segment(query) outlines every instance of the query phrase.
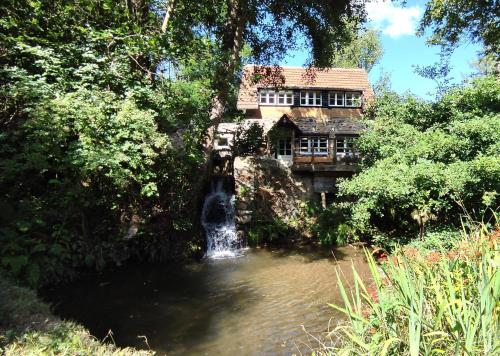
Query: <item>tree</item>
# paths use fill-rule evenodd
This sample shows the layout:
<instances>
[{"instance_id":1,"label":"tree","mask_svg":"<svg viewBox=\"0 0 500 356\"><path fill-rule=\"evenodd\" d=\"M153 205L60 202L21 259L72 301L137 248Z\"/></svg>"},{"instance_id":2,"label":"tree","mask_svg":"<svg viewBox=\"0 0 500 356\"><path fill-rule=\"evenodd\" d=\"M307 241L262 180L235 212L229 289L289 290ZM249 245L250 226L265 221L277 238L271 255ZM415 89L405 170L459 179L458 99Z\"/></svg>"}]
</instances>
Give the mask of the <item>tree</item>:
<instances>
[{"instance_id":1,"label":"tree","mask_svg":"<svg viewBox=\"0 0 500 356\"><path fill-rule=\"evenodd\" d=\"M418 34L423 35L425 30L429 28L434 32L428 41L428 44L439 45L449 49L453 48L462 40L467 39L473 42L479 42L484 45L486 53L492 53L498 58L500 54L500 8L497 0L480 0L476 1L464 0L431 0L427 2L425 11L419 27Z\"/></svg>"},{"instance_id":2,"label":"tree","mask_svg":"<svg viewBox=\"0 0 500 356\"><path fill-rule=\"evenodd\" d=\"M371 115L376 120L367 120L368 130L359 137L357 145L362 157L361 171L350 180L343 181L339 186L339 196L344 198L343 206L349 206L349 223L360 232L372 235L388 234L392 239L403 236L424 235L424 226L432 224L460 226L458 218L465 208L468 212L477 214L476 219L487 218L490 208L496 209L499 205L498 193L500 189L500 121L498 96L500 92L499 80L494 76L477 78L468 85L449 90L434 104L409 96L400 96L391 92L379 93Z\"/></svg>"},{"instance_id":3,"label":"tree","mask_svg":"<svg viewBox=\"0 0 500 356\"><path fill-rule=\"evenodd\" d=\"M251 60L256 63L270 64L283 58L289 49L293 49L299 38L305 38L312 52L308 62L321 67L332 65L332 56L338 45L349 39L349 31L342 20L347 17L361 21L365 19L364 1L344 0L338 1L314 0L308 1L294 0L290 1L272 0L267 2L257 1L232 0L220 2L207 1L176 0L176 2L168 1L166 18L168 18L167 33L169 28L172 34L187 34L188 38L202 31L206 31L217 39L219 60L214 73L213 82L214 94L211 113L212 122L216 125L221 121L228 106L231 90L231 85L237 82L237 71L241 60L240 53L244 43L252 49Z\"/></svg>"},{"instance_id":4,"label":"tree","mask_svg":"<svg viewBox=\"0 0 500 356\"><path fill-rule=\"evenodd\" d=\"M18 1L8 0L0 3L0 209L0 268L34 285L69 278L82 266L98 268L122 261L132 256L157 260L188 251L187 244L193 247L201 245L196 229L199 218L196 213L198 181L203 161L201 143L208 126L213 73L212 68L217 61L214 42L205 34L188 37L161 33L154 1L143 0L133 1L94 0ZM181 127L184 132L182 149L174 146L173 134ZM172 75L164 75L162 67L172 68Z\"/></svg>"},{"instance_id":5,"label":"tree","mask_svg":"<svg viewBox=\"0 0 500 356\"><path fill-rule=\"evenodd\" d=\"M354 29L350 40L345 43L345 45L340 45L333 55L332 66L343 68L364 68L368 73L372 68L379 61L382 55L382 46L379 37L378 31L371 29L357 31Z\"/></svg>"}]
</instances>

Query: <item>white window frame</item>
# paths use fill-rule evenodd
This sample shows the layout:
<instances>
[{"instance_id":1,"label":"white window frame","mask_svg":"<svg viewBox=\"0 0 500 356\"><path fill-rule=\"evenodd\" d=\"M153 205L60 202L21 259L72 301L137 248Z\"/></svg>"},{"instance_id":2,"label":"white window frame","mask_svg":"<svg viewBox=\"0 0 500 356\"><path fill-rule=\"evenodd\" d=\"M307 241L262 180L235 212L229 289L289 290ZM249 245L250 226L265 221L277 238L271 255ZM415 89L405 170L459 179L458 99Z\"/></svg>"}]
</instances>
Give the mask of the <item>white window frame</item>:
<instances>
[{"instance_id":1,"label":"white window frame","mask_svg":"<svg viewBox=\"0 0 500 356\"><path fill-rule=\"evenodd\" d=\"M345 92L341 91L329 91L328 96L328 105L332 107L343 107L345 103ZM338 104L338 99L341 99L341 104ZM333 100L333 105L332 102L332 98Z\"/></svg>"},{"instance_id":2,"label":"white window frame","mask_svg":"<svg viewBox=\"0 0 500 356\"><path fill-rule=\"evenodd\" d=\"M344 98L345 107L353 107L357 108L362 106L362 94L359 92L345 92L345 100ZM352 103L348 104L348 102L349 101Z\"/></svg>"},{"instance_id":3,"label":"white window frame","mask_svg":"<svg viewBox=\"0 0 500 356\"><path fill-rule=\"evenodd\" d=\"M300 106L322 106L322 92L320 91L305 90L301 91L300 92ZM309 103L312 98L313 104ZM319 104L318 102L317 98L318 100L319 98Z\"/></svg>"},{"instance_id":4,"label":"white window frame","mask_svg":"<svg viewBox=\"0 0 500 356\"><path fill-rule=\"evenodd\" d=\"M217 138L217 142L216 147L218 149L229 149L230 147L230 141L229 137L225 136L220 136L222 137ZM226 141L226 144L224 145L220 144L221 139Z\"/></svg>"},{"instance_id":5,"label":"white window frame","mask_svg":"<svg viewBox=\"0 0 500 356\"><path fill-rule=\"evenodd\" d=\"M310 155L321 156L327 156L329 151L328 138L321 136L316 136L312 137L301 137L299 140L299 155ZM307 143L307 150L303 150L303 143Z\"/></svg>"},{"instance_id":6,"label":"white window frame","mask_svg":"<svg viewBox=\"0 0 500 356\"><path fill-rule=\"evenodd\" d=\"M307 137L301 137L299 140L299 154L302 155L310 155L311 153L311 142L309 138ZM308 150L303 150L303 143L306 143L307 149Z\"/></svg>"},{"instance_id":7,"label":"white window frame","mask_svg":"<svg viewBox=\"0 0 500 356\"><path fill-rule=\"evenodd\" d=\"M328 154L328 138L326 137L313 137L311 138L312 144L312 146L314 150L314 155L321 156L327 156Z\"/></svg>"},{"instance_id":8,"label":"white window frame","mask_svg":"<svg viewBox=\"0 0 500 356\"><path fill-rule=\"evenodd\" d=\"M277 91L275 90L263 89L259 91L259 105L268 106L293 106L293 91L289 90ZM279 103L280 95L283 99L284 103ZM271 100L272 98L272 102L270 102Z\"/></svg>"},{"instance_id":9,"label":"white window frame","mask_svg":"<svg viewBox=\"0 0 500 356\"><path fill-rule=\"evenodd\" d=\"M354 137L346 136L341 136L336 138L336 155L341 156L349 155L351 156L355 154L353 142L354 144ZM342 145L339 145L339 142L342 142Z\"/></svg>"}]
</instances>

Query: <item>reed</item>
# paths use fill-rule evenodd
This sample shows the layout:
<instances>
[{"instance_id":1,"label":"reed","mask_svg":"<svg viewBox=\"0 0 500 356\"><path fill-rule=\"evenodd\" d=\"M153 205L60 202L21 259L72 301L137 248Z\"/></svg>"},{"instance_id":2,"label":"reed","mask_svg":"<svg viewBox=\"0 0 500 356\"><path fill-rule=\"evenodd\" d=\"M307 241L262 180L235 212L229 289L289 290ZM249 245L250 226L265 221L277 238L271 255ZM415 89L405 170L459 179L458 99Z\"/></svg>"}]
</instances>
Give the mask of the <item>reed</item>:
<instances>
[{"instance_id":1,"label":"reed","mask_svg":"<svg viewBox=\"0 0 500 356\"><path fill-rule=\"evenodd\" d=\"M329 332L327 339L314 353L320 355L330 354L341 355L464 355L500 355L500 329L499 324L500 302L500 253L499 249L500 229L488 230L484 224L467 235L454 249L446 251L427 251L401 247L387 261L378 264L369 252L365 250L373 280L369 283L363 282L353 266L354 280L349 287L337 276L344 305L330 305L346 315L346 322L340 324Z\"/></svg>"}]
</instances>

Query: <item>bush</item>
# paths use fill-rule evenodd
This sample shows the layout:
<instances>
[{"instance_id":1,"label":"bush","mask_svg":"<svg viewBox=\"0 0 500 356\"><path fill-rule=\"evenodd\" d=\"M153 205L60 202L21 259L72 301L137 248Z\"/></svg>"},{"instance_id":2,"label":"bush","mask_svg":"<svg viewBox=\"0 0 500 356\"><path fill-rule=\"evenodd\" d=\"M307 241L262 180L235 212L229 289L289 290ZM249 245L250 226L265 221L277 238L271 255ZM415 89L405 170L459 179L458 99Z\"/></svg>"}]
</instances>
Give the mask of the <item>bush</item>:
<instances>
[{"instance_id":1,"label":"bush","mask_svg":"<svg viewBox=\"0 0 500 356\"><path fill-rule=\"evenodd\" d=\"M326 209L318 209L315 213L317 216L316 222L312 227L313 232L322 245L333 246L341 246L358 239L359 238L355 235L355 231L348 223L346 211L336 205L332 205Z\"/></svg>"},{"instance_id":2,"label":"bush","mask_svg":"<svg viewBox=\"0 0 500 356\"><path fill-rule=\"evenodd\" d=\"M350 225L357 230L357 234L369 236L375 234L392 238L399 236L417 236L424 233L428 226L449 225L459 227L461 222L457 218L464 208L479 215L489 214L489 209L499 205L500 179L500 116L499 111L500 83L497 77L485 77L473 81L468 85L450 91L438 102L430 103L411 97L401 97L393 93L383 93L377 99L371 116L375 119L366 122L370 129L360 136L356 144L362 156L361 171L351 179L342 181L339 185L339 196L349 206L348 219Z\"/></svg>"},{"instance_id":3,"label":"bush","mask_svg":"<svg viewBox=\"0 0 500 356\"><path fill-rule=\"evenodd\" d=\"M344 306L332 306L347 315L347 321L339 325L329 333L328 343L323 343L316 354L337 354L348 355L371 354L375 355L398 354L421 355L446 354L489 355L498 354L500 347L500 249L500 229L489 233L483 225L466 237L452 249L444 252L421 250L411 247L401 248L389 259L379 267L370 253L366 253L373 280L373 285L365 285L353 267L355 279L353 289L349 292L338 275L339 284L344 301Z\"/></svg>"},{"instance_id":4,"label":"bush","mask_svg":"<svg viewBox=\"0 0 500 356\"><path fill-rule=\"evenodd\" d=\"M248 241L249 245L253 246L257 246L266 243L275 243L285 239L294 233L293 229L287 224L283 221L275 217L272 221L268 222L256 222L248 232Z\"/></svg>"}]
</instances>

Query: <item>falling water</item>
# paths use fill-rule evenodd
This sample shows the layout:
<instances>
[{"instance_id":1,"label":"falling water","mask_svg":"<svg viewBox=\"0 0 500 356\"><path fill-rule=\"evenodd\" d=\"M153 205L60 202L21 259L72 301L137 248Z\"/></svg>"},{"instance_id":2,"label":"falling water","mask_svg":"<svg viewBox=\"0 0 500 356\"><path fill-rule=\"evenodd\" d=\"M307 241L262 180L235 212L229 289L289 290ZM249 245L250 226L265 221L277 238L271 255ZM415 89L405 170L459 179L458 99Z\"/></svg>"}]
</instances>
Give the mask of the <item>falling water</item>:
<instances>
[{"instance_id":1,"label":"falling water","mask_svg":"<svg viewBox=\"0 0 500 356\"><path fill-rule=\"evenodd\" d=\"M212 181L211 189L204 202L201 221L205 231L207 240L207 248L206 257L215 259L222 258L235 257L239 255L238 244L234 219L234 195L230 192L224 190L224 181L220 178Z\"/></svg>"}]
</instances>

